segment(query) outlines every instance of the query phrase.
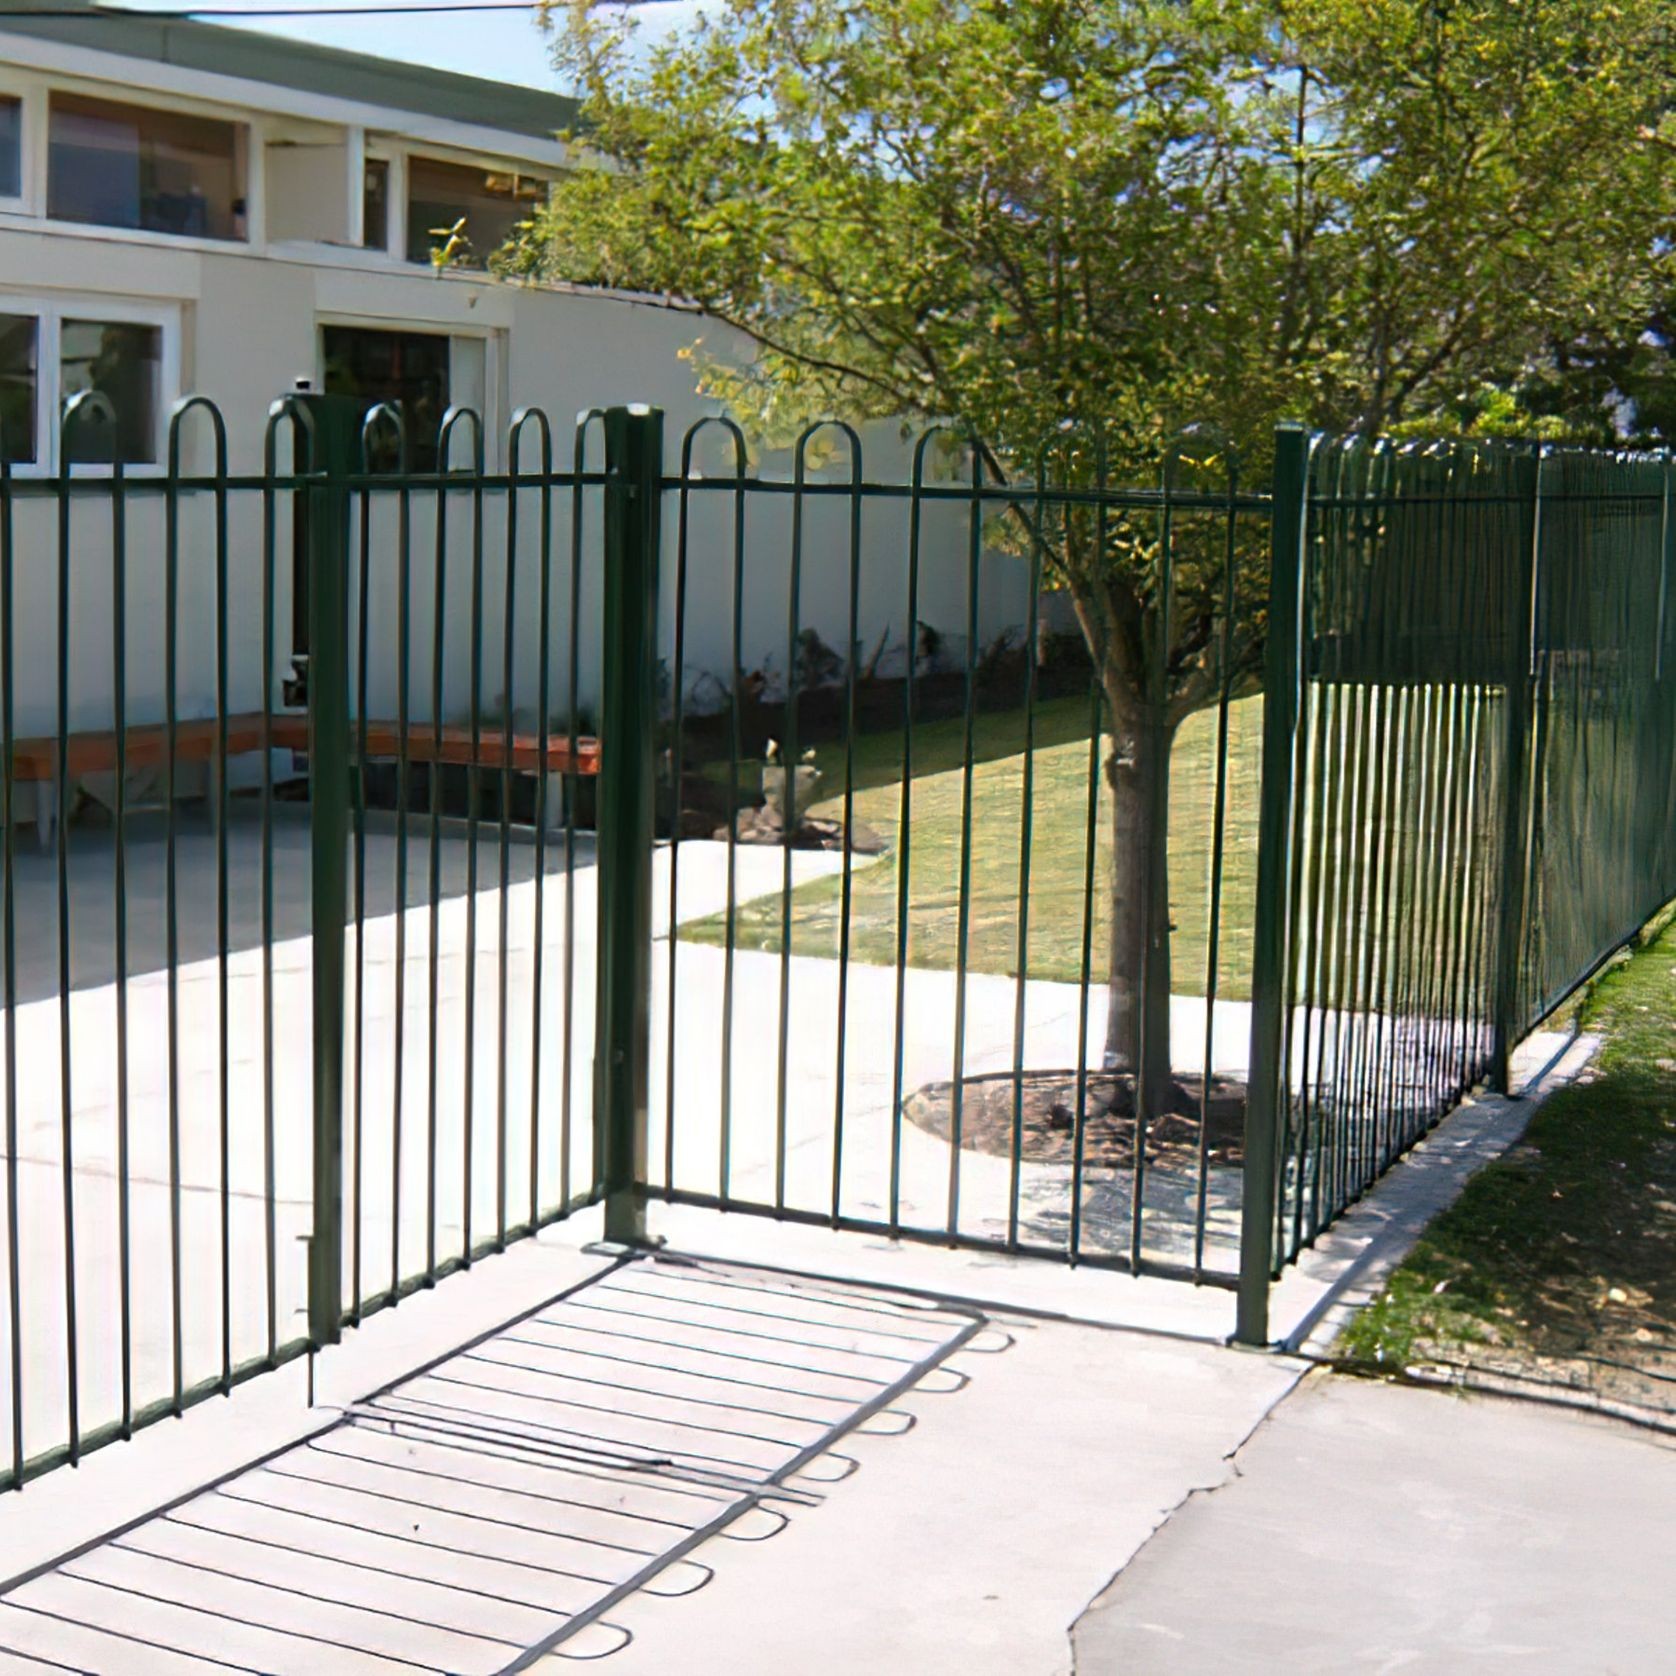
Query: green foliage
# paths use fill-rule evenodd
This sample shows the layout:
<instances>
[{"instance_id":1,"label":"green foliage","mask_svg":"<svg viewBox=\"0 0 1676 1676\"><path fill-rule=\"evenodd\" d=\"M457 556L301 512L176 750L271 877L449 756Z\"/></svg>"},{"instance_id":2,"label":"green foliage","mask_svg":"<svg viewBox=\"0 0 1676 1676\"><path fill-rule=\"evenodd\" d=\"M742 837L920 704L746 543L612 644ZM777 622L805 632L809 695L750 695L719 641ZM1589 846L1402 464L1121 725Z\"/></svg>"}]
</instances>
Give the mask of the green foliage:
<instances>
[{"instance_id":1,"label":"green foliage","mask_svg":"<svg viewBox=\"0 0 1676 1676\"><path fill-rule=\"evenodd\" d=\"M756 345L748 362L701 343L696 352L708 390L776 437L818 414L952 419L986 441L996 470L1029 474L1039 444L1072 418L1103 441L1113 477L1146 481L1183 425L1205 420L1243 449L1252 481L1274 423L1286 415L1344 431L1416 425L1489 434L1534 427L1507 392L1529 386L1559 340L1631 338L1671 286L1668 90L1676 51L1663 0L1060 0L949 6L942 0L720 0L690 32L631 54L632 16L554 0L557 63L583 99L583 142L609 166L567 176L523 245L523 272L673 293L695 300ZM1057 531L1047 559L1077 593L1095 654L1124 707L1161 660L1177 718L1208 699L1216 678L1192 652L1216 608L1215 562L1178 564L1177 646L1153 645L1145 623L1155 562L1151 531ZM1093 470L1086 441L1060 446L1055 468L1070 477ZM1235 654L1249 673L1261 635L1256 621Z\"/></svg>"},{"instance_id":2,"label":"green foliage","mask_svg":"<svg viewBox=\"0 0 1676 1676\"><path fill-rule=\"evenodd\" d=\"M715 388L781 427L812 413L952 415L1019 461L1068 414L1105 427L1126 456L1153 461L1181 424L1203 419L1250 440L1286 413L1339 429L1378 428L1453 407L1463 389L1518 382L1556 338L1645 319L1655 299L1673 198L1657 139L1673 50L1659 0L1246 0L1071 0L950 7L939 0L722 0L693 32L631 59L621 15L564 3L557 58L583 96L586 143L619 168L577 171L557 191L526 252L532 270L688 295L756 341L756 361L710 368Z\"/></svg>"}]
</instances>

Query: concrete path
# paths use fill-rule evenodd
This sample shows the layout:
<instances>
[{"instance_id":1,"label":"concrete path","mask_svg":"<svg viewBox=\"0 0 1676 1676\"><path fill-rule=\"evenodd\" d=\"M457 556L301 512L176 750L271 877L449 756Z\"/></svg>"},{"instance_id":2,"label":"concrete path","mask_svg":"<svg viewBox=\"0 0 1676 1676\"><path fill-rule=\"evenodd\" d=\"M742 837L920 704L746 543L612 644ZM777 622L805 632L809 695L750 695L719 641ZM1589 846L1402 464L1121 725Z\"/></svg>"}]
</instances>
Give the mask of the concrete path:
<instances>
[{"instance_id":1,"label":"concrete path","mask_svg":"<svg viewBox=\"0 0 1676 1676\"><path fill-rule=\"evenodd\" d=\"M716 1572L707 1588L679 1600L642 1592L612 1608L611 1619L634 1637L609 1663L627 1675L735 1676L812 1669L841 1676L1068 1676L1074 1628L1097 1598L1114 1598L1178 1518L1236 1495L1248 1440L1284 1420L1304 1362L1224 1348L1216 1339L1232 1324L1228 1292L993 1254L949 1251L699 1210L654 1208L653 1230L683 1248L975 1301L1015 1342L958 1352L947 1366L971 1379L963 1390L935 1377L892 1405L917 1421L906 1433L894 1415L853 1434L800 1478L786 1527L767 1541L716 1536L692 1556ZM319 1425L323 1410L302 1406L303 1369L294 1365L91 1458L79 1473L55 1472L0 1509L0 1575L15 1574ZM320 1363L321 1399L327 1414L550 1296L600 1263L578 1248L599 1229L594 1211L372 1319ZM1330 1316L1335 1287L1365 1282L1410 1227L1413 1204L1436 1205L1522 1121L1501 1102L1441 1125L1420 1164L1396 1169L1334 1229L1336 1250L1306 1253L1281 1329L1303 1333ZM1425 1434L1313 1484L1313 1518L1296 1520L1320 1545L1343 1544L1355 1507L1379 1504L1366 1487L1391 1483L1393 1459L1414 1479L1427 1459ZM1276 1566L1260 1555L1259 1574L1296 1613L1280 1659L1243 1668L1292 1672L1315 1624L1308 1556ZM1359 1577L1363 1590L1378 1591L1409 1562L1406 1553ZM1215 1564L1197 1572L1201 1601L1224 1586ZM1549 1479L1563 1495L1588 1477L1577 1464ZM573 1652L607 1651L617 1632L584 1646L584 1631ZM1172 1658L1119 1669L1182 1669ZM303 1609L296 1624L307 1633L318 1620ZM1313 1668L1362 1669L1355 1659ZM1239 1670L1231 1651L1215 1668Z\"/></svg>"},{"instance_id":2,"label":"concrete path","mask_svg":"<svg viewBox=\"0 0 1676 1676\"><path fill-rule=\"evenodd\" d=\"M1077 1676L1228 1676L1245 1671L1334 1676L1344 1672L1473 1673L1477 1676L1624 1676L1670 1668L1676 1632L1672 1555L1676 1553L1676 1441L1614 1422L1534 1404L1448 1394L1317 1375L1277 1408L1234 1458L1231 1479L1182 1508L1083 1616L1073 1633Z\"/></svg>"},{"instance_id":3,"label":"concrete path","mask_svg":"<svg viewBox=\"0 0 1676 1676\"><path fill-rule=\"evenodd\" d=\"M223 1120L214 839L184 823L178 841L180 963L172 995L165 964L163 846L141 828L128 845L129 958L124 1011L114 971L114 849L109 832L78 826L70 835L70 977L67 1005L58 998L57 861L18 856L15 1106L19 1311L0 1301L0 1370L20 1344L22 1447L26 1457L68 1442L72 1343L80 1430L107 1425L142 1407L174 1392L174 1287L180 1274L180 1379L187 1388L259 1356L301 1331L312 1198L309 849L306 823L282 810L274 825L273 1063L265 1071L260 831L244 808L229 826L228 1066ZM477 852L477 896L468 895L470 849L456 833L443 837L433 968L427 835L409 830L405 926L397 922L397 840L387 829L367 838L365 932L345 939L352 997L345 1121L346 1298L371 1297L494 1232L527 1216L532 1194L548 1210L590 1183L597 878L585 837L568 880L556 844L538 881L529 843L511 846L502 940L497 833L486 825ZM883 1222L890 1214L893 1155L899 1217L909 1226L1005 1238L1013 1196L1008 1160L963 1150L953 1171L947 1142L891 1118L896 1029L895 973L853 966L841 1026L835 961L797 958L786 975L786 1080L780 1077L781 960L760 950L735 953L731 1035L723 1031L723 950L668 939L671 923L713 913L726 901L726 845L683 844L678 908L671 914L667 847L659 852L654 895L652 1181L714 1193L720 1180L723 1041L731 1043L730 1193L771 1205L783 1133L785 1205L825 1214L837 1173L845 1214ZM908 972L901 1025L904 1088L950 1077L955 1063L956 984L948 972ZM976 974L966 984L963 1062L969 1071L1010 1069L1018 988L1010 979ZM1029 983L1023 1000L1025 1065L1059 1068L1076 1061L1082 998L1075 986ZM1070 1237L1070 1167L1026 1164L1019 1177L1022 1236L1062 1249ZM1089 1167L1081 1206L1084 1251L1128 1250L1132 1174ZM1197 1181L1156 1171L1146 1185L1148 1252L1190 1257ZM1207 1260L1231 1268L1238 1173L1211 1172ZM739 900L780 889L781 852L742 846L736 859ZM1203 1053L1203 1003L1178 997L1173 1022L1183 1064ZM1245 1052L1244 1008L1219 1009L1216 1062L1232 1067ZM794 882L835 869L839 857L797 851ZM0 1376L0 1441L11 1433L12 1383ZM271 1172L274 1273L271 1308L266 1280ZM535 916L538 891L544 908L537 990ZM475 984L468 999L467 933L475 937ZM119 1019L126 1017L125 1081L118 1076ZM170 1005L178 1016L178 1058L171 1063Z\"/></svg>"},{"instance_id":4,"label":"concrete path","mask_svg":"<svg viewBox=\"0 0 1676 1676\"><path fill-rule=\"evenodd\" d=\"M817 1503L789 1509L789 1524L769 1542L713 1540L693 1556L716 1570L708 1587L682 1600L639 1595L611 1613L634 1639L608 1662L614 1676L814 1676L1060 1676L1069 1670L1069 1626L1111 1575L1189 1493L1224 1481L1228 1455L1300 1374L1296 1363L1123 1330L1013 1317L991 1314L1015 1341L1001 1353L958 1352L946 1366L971 1377L966 1389L936 1395L948 1381L935 1378L894 1405L915 1421L910 1432L890 1436L900 1421L850 1435L809 1484ZM539 1668L548 1676L570 1668L555 1657ZM859 1465L839 1481L846 1459Z\"/></svg>"}]
</instances>

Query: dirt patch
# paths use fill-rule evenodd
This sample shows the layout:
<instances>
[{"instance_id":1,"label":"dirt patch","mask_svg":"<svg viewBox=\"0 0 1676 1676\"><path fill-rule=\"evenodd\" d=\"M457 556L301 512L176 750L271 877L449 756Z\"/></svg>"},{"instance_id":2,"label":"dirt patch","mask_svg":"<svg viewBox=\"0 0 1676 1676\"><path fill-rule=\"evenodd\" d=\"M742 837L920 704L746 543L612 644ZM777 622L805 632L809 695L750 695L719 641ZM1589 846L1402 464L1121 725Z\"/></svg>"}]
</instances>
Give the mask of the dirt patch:
<instances>
[{"instance_id":1,"label":"dirt patch","mask_svg":"<svg viewBox=\"0 0 1676 1676\"><path fill-rule=\"evenodd\" d=\"M962 1149L1011 1158L1017 1125L1022 1159L1035 1163L1073 1163L1076 1155L1078 1075L1072 1070L992 1073L964 1078L960 1084L960 1138ZM1144 1153L1148 1164L1195 1168L1203 1145L1210 1166L1237 1166L1242 1162L1246 1086L1227 1079L1213 1078L1207 1103L1200 1077L1182 1077L1175 1082L1168 1111L1147 1116ZM1113 1168L1134 1165L1136 1124L1132 1080L1104 1072L1088 1073L1083 1085L1082 1158L1087 1166ZM904 1115L919 1129L948 1142L953 1128L954 1082L941 1081L926 1084L904 1099Z\"/></svg>"}]
</instances>

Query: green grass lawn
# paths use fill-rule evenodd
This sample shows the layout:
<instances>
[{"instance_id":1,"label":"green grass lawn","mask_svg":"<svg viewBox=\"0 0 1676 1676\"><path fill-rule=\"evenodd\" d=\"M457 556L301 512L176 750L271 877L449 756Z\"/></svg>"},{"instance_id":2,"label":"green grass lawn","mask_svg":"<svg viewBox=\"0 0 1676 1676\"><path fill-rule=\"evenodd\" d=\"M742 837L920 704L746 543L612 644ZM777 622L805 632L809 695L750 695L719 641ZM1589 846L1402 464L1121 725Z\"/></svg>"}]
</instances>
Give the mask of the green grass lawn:
<instances>
[{"instance_id":1,"label":"green grass lawn","mask_svg":"<svg viewBox=\"0 0 1676 1676\"><path fill-rule=\"evenodd\" d=\"M1435 1221L1374 1303L1354 1320L1338 1345L1341 1355L1374 1368L1401 1369L1417 1364L1523 1375L1676 1409L1676 925L1671 925L1598 983L1581 1008L1581 1026L1607 1038L1589 1079L1558 1091L1540 1106L1521 1144L1474 1177L1456 1203Z\"/></svg>"},{"instance_id":2,"label":"green grass lawn","mask_svg":"<svg viewBox=\"0 0 1676 1676\"><path fill-rule=\"evenodd\" d=\"M1089 704L1079 698L1048 701L1036 709L1031 812L1028 966L1032 977L1073 981L1081 976L1090 780ZM976 717L968 904L970 970L1003 974L1017 973L1024 771L1024 718L1018 711ZM964 723L957 717L914 727L907 960L915 966L947 969L954 966L959 922ZM1190 719L1178 733L1172 772L1170 859L1175 993L1205 992L1218 715L1209 710ZM855 816L890 842L891 852L876 860L856 859L851 910L851 958L875 964L895 964L903 735L895 730L857 738L855 749ZM1232 705L1218 992L1238 999L1248 995L1258 822L1262 705L1257 698ZM839 945L841 884L834 876L800 886L793 894L792 946L794 953L834 957ZM1109 899L1111 804L1102 794L1097 807L1092 977L1104 982ZM743 907L736 918L738 947L777 952L781 945L781 907L777 895ZM841 743L818 752L827 797L812 812L840 817L845 757ZM726 921L719 915L685 924L681 935L703 942L722 943ZM754 785L757 764L744 764L740 784Z\"/></svg>"}]
</instances>

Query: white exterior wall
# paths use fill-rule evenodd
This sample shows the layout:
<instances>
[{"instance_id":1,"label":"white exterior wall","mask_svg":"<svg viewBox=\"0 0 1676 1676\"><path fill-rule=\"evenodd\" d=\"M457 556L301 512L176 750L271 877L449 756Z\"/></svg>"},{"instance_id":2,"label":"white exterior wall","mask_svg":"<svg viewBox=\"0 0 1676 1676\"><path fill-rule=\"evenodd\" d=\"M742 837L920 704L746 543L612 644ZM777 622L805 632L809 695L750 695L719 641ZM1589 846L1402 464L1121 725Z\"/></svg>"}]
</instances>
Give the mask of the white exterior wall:
<instances>
[{"instance_id":1,"label":"white exterior wall","mask_svg":"<svg viewBox=\"0 0 1676 1676\"><path fill-rule=\"evenodd\" d=\"M348 324L430 330L482 346L455 350L454 399L482 392L488 471L505 471L507 423L520 407L540 406L553 422L555 467L567 468L579 411L642 402L665 410L665 471L677 471L685 429L716 409L699 398L685 350L702 338L711 353L749 355L750 345L697 314L619 295L519 288L473 274L433 272L401 261L401 176L407 152L510 157L550 171L567 161L558 143L506 135L76 49L16 40L18 55L0 85L28 96L24 200L0 206L0 310L151 320L164 328L164 406L188 392L210 396L225 417L231 472L259 473L269 405L306 377L319 388L322 326ZM45 90L50 83L214 111L250 124L250 241L238 244L45 222ZM14 496L14 728L20 736L54 731L59 650L57 504L38 484ZM111 507L105 497L76 493L72 505L66 640L72 729L111 726L114 643ZM715 702L732 666L732 496L704 491L690 498L684 668L689 689ZM127 510L127 706L133 724L163 719L164 497L134 481ZM743 670L785 679L791 555L791 496L749 495L738 659ZM212 714L215 702L215 566L211 496L181 494L176 694L181 717ZM907 611L908 502L878 498L863 512L855 638L865 658L885 634L898 672L915 636ZM228 701L234 711L262 708L262 496L242 491L229 506ZM839 497L805 500L799 620L842 656L850 643L848 505ZM943 501L923 508L918 615L960 656L969 619L967 508ZM449 495L442 708L445 721L463 720L471 700L472 497ZM377 496L369 576L367 712L397 714L395 496ZM533 717L538 698L539 495L520 493L511 705ZM410 714L429 718L434 627L435 494L412 494ZM507 505L504 490L484 495L480 702L487 711L502 702ZM360 156L371 148L392 161L391 251L279 239L305 199L319 228L358 233ZM567 709L572 496L554 491L548 712ZM597 491L585 498L578 707L597 712L600 542ZM1028 576L1019 560L983 555L975 616L982 643L1026 620ZM283 496L276 527L273 703L290 662L292 545ZM666 494L661 626L666 659L673 654L679 506ZM905 482L910 454L892 425L866 436L866 479ZM201 414L183 432L185 473L211 471L210 426ZM696 456L713 473L732 468L718 430ZM811 473L812 482L848 481L843 454ZM751 465L765 476L791 476L784 452ZM335 177L346 215L324 215ZM602 465L598 427L593 427L587 465ZM289 152L272 143L298 134L311 148ZM49 474L45 464L17 468L18 482ZM531 431L523 463L537 460Z\"/></svg>"},{"instance_id":2,"label":"white exterior wall","mask_svg":"<svg viewBox=\"0 0 1676 1676\"><path fill-rule=\"evenodd\" d=\"M489 370L488 469L505 470L508 416L524 405L542 406L553 422L555 466L569 466L577 413L616 402L644 402L664 408L666 471L677 471L683 430L710 412L680 351L702 336L714 347L720 327L691 313L612 296L524 290L474 277L351 269L269 253L185 251L88 235L0 229L0 309L9 290L98 308L118 298L179 311L179 388L210 395L225 417L232 473L260 471L268 406L302 376L316 377L320 325L353 321L485 335ZM25 492L14 500L17 733L47 733L56 725L56 501ZM110 507L101 496L73 497L70 596L71 726L110 726L113 642ZM715 693L705 671L725 681L732 656L732 495L698 490L689 511L685 663L689 686ZM133 722L162 719L163 496L133 483L128 499L128 707ZM792 497L748 495L740 664L783 678L786 662ZM210 714L214 706L214 551L211 496L182 495L177 688L181 716ZM857 638L865 656L887 632L897 669L907 637L908 502L878 499L863 511ZM230 701L235 709L260 709L261 496L235 493L229 513ZM841 496L805 499L799 618L840 654L848 642L848 503ZM958 656L967 625L967 509L950 501L923 506L919 619L937 628ZM369 715L396 714L396 497L377 496L369 587ZM470 701L471 496L450 493L443 719L463 719ZM434 620L435 494L411 495L411 714L428 717ZM539 495L520 494L514 707L534 712L538 695ZM485 495L481 704L496 705L505 687L502 659L507 496ZM553 493L550 715L566 705L571 494ZM979 638L985 642L1026 619L1028 578L1019 560L986 552L980 563ZM597 711L598 491L585 495L580 705ZM276 679L289 669L291 541L283 510L276 545ZM910 463L893 427L875 427L864 447L868 480L903 481ZM665 495L663 646L673 654L678 496ZM207 473L213 466L207 421L197 416L185 434L184 470ZM843 456L810 475L813 482L847 482ZM587 465L599 469L603 445L592 427ZM718 472L725 458L714 442L698 456ZM790 460L779 454L762 468L789 477ZM524 468L536 464L534 429L525 435Z\"/></svg>"}]
</instances>

